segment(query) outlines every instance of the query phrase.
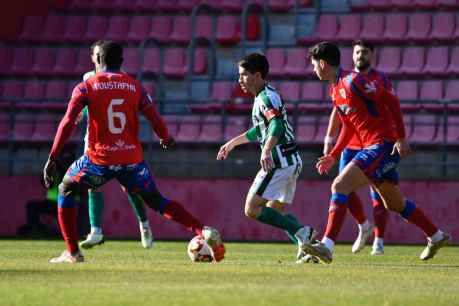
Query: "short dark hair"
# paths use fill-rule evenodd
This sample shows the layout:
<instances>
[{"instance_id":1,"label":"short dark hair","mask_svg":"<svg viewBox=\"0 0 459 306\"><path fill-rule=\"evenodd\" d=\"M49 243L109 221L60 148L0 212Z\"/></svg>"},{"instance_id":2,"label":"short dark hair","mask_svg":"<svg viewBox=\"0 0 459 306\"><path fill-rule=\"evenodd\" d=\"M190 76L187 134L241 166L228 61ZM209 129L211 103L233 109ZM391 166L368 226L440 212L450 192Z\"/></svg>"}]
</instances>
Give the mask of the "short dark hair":
<instances>
[{"instance_id":1,"label":"short dark hair","mask_svg":"<svg viewBox=\"0 0 459 306\"><path fill-rule=\"evenodd\" d=\"M329 64L333 66L338 67L340 64L340 51L338 47L334 44L330 42L321 42L311 47L308 51L309 57L315 60L323 60L327 62Z\"/></svg>"},{"instance_id":2,"label":"short dark hair","mask_svg":"<svg viewBox=\"0 0 459 306\"><path fill-rule=\"evenodd\" d=\"M92 56L94 50L96 46L100 46L99 47L104 43L105 43L105 40L98 40L94 42L93 42L90 47L91 53Z\"/></svg>"},{"instance_id":3,"label":"short dark hair","mask_svg":"<svg viewBox=\"0 0 459 306\"><path fill-rule=\"evenodd\" d=\"M360 40L356 40L352 43L352 47L359 46L364 47L362 48L370 49L372 53L373 51L374 53L374 45L370 42L366 40L358 39Z\"/></svg>"},{"instance_id":4,"label":"short dark hair","mask_svg":"<svg viewBox=\"0 0 459 306\"><path fill-rule=\"evenodd\" d=\"M120 69L123 62L123 47L119 44L115 42L111 41L105 41L100 47L100 51L99 56L101 65L105 65L109 69L113 69L115 70Z\"/></svg>"},{"instance_id":5,"label":"short dark hair","mask_svg":"<svg viewBox=\"0 0 459 306\"><path fill-rule=\"evenodd\" d=\"M242 67L248 71L253 74L254 73L259 72L261 75L262 79L266 79L267 76L269 71L269 63L267 59L264 55L257 53L252 53L246 56L238 62L238 66Z\"/></svg>"}]
</instances>

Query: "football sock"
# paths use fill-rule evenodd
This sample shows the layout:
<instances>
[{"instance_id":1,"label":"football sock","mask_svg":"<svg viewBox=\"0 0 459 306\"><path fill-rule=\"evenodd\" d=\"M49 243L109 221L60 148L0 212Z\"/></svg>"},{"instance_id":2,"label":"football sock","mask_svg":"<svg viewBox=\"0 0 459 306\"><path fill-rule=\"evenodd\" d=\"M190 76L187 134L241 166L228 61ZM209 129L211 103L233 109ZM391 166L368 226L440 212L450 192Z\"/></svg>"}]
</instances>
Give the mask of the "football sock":
<instances>
[{"instance_id":1,"label":"football sock","mask_svg":"<svg viewBox=\"0 0 459 306\"><path fill-rule=\"evenodd\" d=\"M325 231L324 236L334 241L336 240L345 218L347 207L348 196L343 194L337 193L333 193L330 200L330 204L328 216L327 226Z\"/></svg>"},{"instance_id":2,"label":"football sock","mask_svg":"<svg viewBox=\"0 0 459 306\"><path fill-rule=\"evenodd\" d=\"M102 192L96 191L89 191L88 194L88 205L89 219L91 227L97 228L101 228L102 220L102 216L104 208L104 200Z\"/></svg>"},{"instance_id":3,"label":"football sock","mask_svg":"<svg viewBox=\"0 0 459 306\"><path fill-rule=\"evenodd\" d=\"M323 237L321 242L331 251L329 252L333 252L334 251L334 247L335 243L334 240L331 239L326 236Z\"/></svg>"},{"instance_id":4,"label":"football sock","mask_svg":"<svg viewBox=\"0 0 459 306\"><path fill-rule=\"evenodd\" d=\"M375 246L379 246L383 247L384 245L384 239L380 237L375 237L373 244L373 248L377 247Z\"/></svg>"},{"instance_id":5,"label":"football sock","mask_svg":"<svg viewBox=\"0 0 459 306\"><path fill-rule=\"evenodd\" d=\"M70 253L74 254L79 249L77 241L78 241L77 223L77 202L73 198L66 196L58 195L58 222L60 227L61 233L66 244L67 249Z\"/></svg>"},{"instance_id":6,"label":"football sock","mask_svg":"<svg viewBox=\"0 0 459 306\"><path fill-rule=\"evenodd\" d=\"M371 225L367 219L366 221L361 224L358 224L359 231L363 231L368 229L370 226Z\"/></svg>"},{"instance_id":7,"label":"football sock","mask_svg":"<svg viewBox=\"0 0 459 306\"><path fill-rule=\"evenodd\" d=\"M294 236L297 231L303 226L298 223L290 218L283 215L276 210L272 208L268 207L263 207L260 214L257 218L260 222L276 227L286 230L289 234Z\"/></svg>"},{"instance_id":8,"label":"football sock","mask_svg":"<svg viewBox=\"0 0 459 306\"><path fill-rule=\"evenodd\" d=\"M150 228L150 225L148 220L141 222L139 222L139 223L142 229L145 229Z\"/></svg>"},{"instance_id":9,"label":"football sock","mask_svg":"<svg viewBox=\"0 0 459 306\"><path fill-rule=\"evenodd\" d=\"M409 222L417 226L425 233L428 238L432 236L439 230L432 222L423 212L419 207L418 209L413 201L406 200L404 210L399 214Z\"/></svg>"},{"instance_id":10,"label":"football sock","mask_svg":"<svg viewBox=\"0 0 459 306\"><path fill-rule=\"evenodd\" d=\"M358 224L363 224L367 219L364 212L363 205L361 201L359 196L354 192L352 192L348 197L348 207L349 211Z\"/></svg>"},{"instance_id":11,"label":"football sock","mask_svg":"<svg viewBox=\"0 0 459 306\"><path fill-rule=\"evenodd\" d=\"M433 243L440 241L442 238L443 240L444 234L441 230L437 230L437 232L431 236L429 237L428 237L430 241L435 242Z\"/></svg>"},{"instance_id":12,"label":"football sock","mask_svg":"<svg viewBox=\"0 0 459 306\"><path fill-rule=\"evenodd\" d=\"M296 235L292 235L287 231L285 231L285 232L293 244L298 245L298 242L295 236ZM286 214L285 217L288 218L297 223L299 223L295 216L291 214Z\"/></svg>"},{"instance_id":13,"label":"football sock","mask_svg":"<svg viewBox=\"0 0 459 306\"><path fill-rule=\"evenodd\" d=\"M144 203L140 196L127 194L129 202L132 207L139 222L147 221L147 217L144 205Z\"/></svg>"},{"instance_id":14,"label":"football sock","mask_svg":"<svg viewBox=\"0 0 459 306\"><path fill-rule=\"evenodd\" d=\"M374 217L375 228L374 233L375 231L375 236L378 237L383 238L387 222L387 215L388 213L382 201L377 194L375 195L379 198L374 198L372 193L373 219Z\"/></svg>"},{"instance_id":15,"label":"football sock","mask_svg":"<svg viewBox=\"0 0 459 306\"><path fill-rule=\"evenodd\" d=\"M168 202L163 209L162 214L165 218L172 220L182 225L190 231L194 232L198 235L202 235L202 231L203 227L202 223L199 221L192 215L187 211L184 208L180 203L173 201Z\"/></svg>"},{"instance_id":16,"label":"football sock","mask_svg":"<svg viewBox=\"0 0 459 306\"><path fill-rule=\"evenodd\" d=\"M94 234L100 234L98 235L102 234L102 228L100 227L91 227L91 233Z\"/></svg>"}]
</instances>

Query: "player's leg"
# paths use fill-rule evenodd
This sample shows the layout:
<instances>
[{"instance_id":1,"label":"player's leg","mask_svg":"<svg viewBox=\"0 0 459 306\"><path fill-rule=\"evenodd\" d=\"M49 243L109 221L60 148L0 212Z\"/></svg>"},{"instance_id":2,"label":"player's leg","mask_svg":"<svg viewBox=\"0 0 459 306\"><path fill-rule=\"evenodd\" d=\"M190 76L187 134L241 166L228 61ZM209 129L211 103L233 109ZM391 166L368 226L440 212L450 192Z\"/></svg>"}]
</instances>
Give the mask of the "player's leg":
<instances>
[{"instance_id":1,"label":"player's leg","mask_svg":"<svg viewBox=\"0 0 459 306\"><path fill-rule=\"evenodd\" d=\"M272 201L268 201L266 205L268 207L270 207L277 210L280 213L285 215L285 217L286 217L297 223L298 223L298 220L293 214L289 213L286 214L285 211L285 203L282 203L276 200ZM295 236L290 234L288 231L285 231L286 234L292 243L296 245L298 244L298 242Z\"/></svg>"},{"instance_id":2,"label":"player's leg","mask_svg":"<svg viewBox=\"0 0 459 306\"><path fill-rule=\"evenodd\" d=\"M91 248L96 245L104 244L104 237L102 229L102 219L104 207L104 200L103 193L95 189L88 189L88 208L89 218L91 229L89 233L84 241L80 242L80 247L86 249Z\"/></svg>"},{"instance_id":3,"label":"player's leg","mask_svg":"<svg viewBox=\"0 0 459 306\"><path fill-rule=\"evenodd\" d=\"M373 243L371 255L380 255L384 254L384 235L387 222L387 211L382 200L377 192L371 187L371 195L373 210L373 216L375 227L374 231L375 237Z\"/></svg>"},{"instance_id":4,"label":"player's leg","mask_svg":"<svg viewBox=\"0 0 459 306\"><path fill-rule=\"evenodd\" d=\"M141 243L144 248L151 248L153 244L153 236L145 209L143 200L139 195L131 194L127 193L128 200L134 211L137 219L139 223L139 227L141 236Z\"/></svg>"},{"instance_id":5,"label":"player's leg","mask_svg":"<svg viewBox=\"0 0 459 306\"><path fill-rule=\"evenodd\" d=\"M421 229L425 234L427 236L428 244L419 257L423 260L427 260L433 257L440 248L448 244L450 238L449 234L445 233L438 229L434 223L430 219L414 202L415 201L406 200L400 190L399 186L391 182L385 181L375 187L376 191L378 192L387 208L400 214L405 220Z\"/></svg>"}]
</instances>

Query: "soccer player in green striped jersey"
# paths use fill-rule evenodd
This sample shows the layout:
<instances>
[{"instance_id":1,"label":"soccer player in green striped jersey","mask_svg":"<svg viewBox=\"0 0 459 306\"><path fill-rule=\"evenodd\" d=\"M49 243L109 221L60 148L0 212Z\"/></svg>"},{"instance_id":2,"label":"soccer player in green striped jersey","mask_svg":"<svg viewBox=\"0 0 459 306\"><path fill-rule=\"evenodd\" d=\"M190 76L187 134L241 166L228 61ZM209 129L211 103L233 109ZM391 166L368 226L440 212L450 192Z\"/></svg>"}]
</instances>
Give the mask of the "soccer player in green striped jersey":
<instances>
[{"instance_id":1,"label":"soccer player in green striped jersey","mask_svg":"<svg viewBox=\"0 0 459 306\"><path fill-rule=\"evenodd\" d=\"M265 81L269 71L269 64L265 56L257 53L251 53L238 62L239 74L239 83L243 91L251 93L254 97L252 113L253 127L242 134L233 138L221 146L217 155L217 160L224 160L235 147L252 141L258 141L261 147L260 168L246 197L245 208L245 215L260 222L282 229L298 244L298 250L297 259L304 251L313 253L320 257L320 250L312 243L317 233L312 227L300 225L294 215L284 215L285 206L292 203L296 187L296 181L302 168L302 162L296 142L293 129L287 118L285 106L278 93Z\"/></svg>"}]
</instances>

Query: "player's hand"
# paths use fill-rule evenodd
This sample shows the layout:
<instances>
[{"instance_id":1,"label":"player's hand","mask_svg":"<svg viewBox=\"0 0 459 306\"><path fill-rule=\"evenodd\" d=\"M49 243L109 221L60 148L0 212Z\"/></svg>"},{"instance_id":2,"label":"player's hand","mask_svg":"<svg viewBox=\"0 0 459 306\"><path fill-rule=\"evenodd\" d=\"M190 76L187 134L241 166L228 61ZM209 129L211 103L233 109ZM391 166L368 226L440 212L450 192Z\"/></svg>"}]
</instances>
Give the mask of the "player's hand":
<instances>
[{"instance_id":1,"label":"player's hand","mask_svg":"<svg viewBox=\"0 0 459 306\"><path fill-rule=\"evenodd\" d=\"M400 139L395 142L391 155L392 154L393 155L397 153L397 151L400 156L400 158L404 158L405 157L411 153L411 149L409 143L404 139Z\"/></svg>"},{"instance_id":2,"label":"player's hand","mask_svg":"<svg viewBox=\"0 0 459 306\"><path fill-rule=\"evenodd\" d=\"M166 139L160 139L160 146L164 149L169 149L175 147L176 143L173 137L171 136L169 136L169 138L165 140Z\"/></svg>"},{"instance_id":3,"label":"player's hand","mask_svg":"<svg viewBox=\"0 0 459 306\"><path fill-rule=\"evenodd\" d=\"M230 140L229 142L228 142L221 146L217 154L217 160L222 160L226 159L230 152L233 150L234 146Z\"/></svg>"},{"instance_id":4,"label":"player's hand","mask_svg":"<svg viewBox=\"0 0 459 306\"><path fill-rule=\"evenodd\" d=\"M316 164L316 168L318 172L320 175L327 174L329 174L328 173L334 165L336 161L335 158L330 155L325 155L321 157L320 157L317 162Z\"/></svg>"},{"instance_id":5,"label":"player's hand","mask_svg":"<svg viewBox=\"0 0 459 306\"><path fill-rule=\"evenodd\" d=\"M274 168L274 163L271 154L271 152L266 150L263 150L261 154L260 161L261 168L266 172Z\"/></svg>"},{"instance_id":6,"label":"player's hand","mask_svg":"<svg viewBox=\"0 0 459 306\"><path fill-rule=\"evenodd\" d=\"M43 172L43 179L45 187L48 189L52 186L53 186L55 182L55 178L57 177L57 166L56 161L49 159L48 159L45 165Z\"/></svg>"}]
</instances>

